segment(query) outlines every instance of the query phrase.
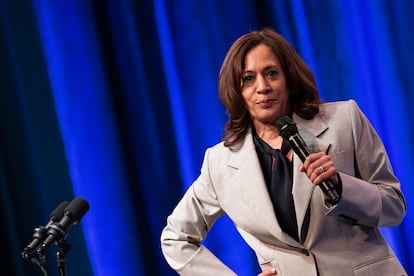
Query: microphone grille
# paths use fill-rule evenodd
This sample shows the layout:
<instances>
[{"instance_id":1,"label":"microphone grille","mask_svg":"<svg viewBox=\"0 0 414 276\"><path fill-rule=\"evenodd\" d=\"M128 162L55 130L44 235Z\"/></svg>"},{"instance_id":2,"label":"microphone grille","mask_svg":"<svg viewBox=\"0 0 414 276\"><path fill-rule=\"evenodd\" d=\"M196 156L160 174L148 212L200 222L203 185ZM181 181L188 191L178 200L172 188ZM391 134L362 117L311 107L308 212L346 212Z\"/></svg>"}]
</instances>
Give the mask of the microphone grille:
<instances>
[{"instance_id":1,"label":"microphone grille","mask_svg":"<svg viewBox=\"0 0 414 276\"><path fill-rule=\"evenodd\" d=\"M50 215L50 219L54 222L57 222L63 217L65 209L66 209L70 202L64 201L60 203L56 208Z\"/></svg>"},{"instance_id":2,"label":"microphone grille","mask_svg":"<svg viewBox=\"0 0 414 276\"><path fill-rule=\"evenodd\" d=\"M275 124L277 129L278 129L279 133L282 137L282 138L287 139L291 136L298 132L296 125L293 121L289 116L283 116L277 120Z\"/></svg>"},{"instance_id":3,"label":"microphone grille","mask_svg":"<svg viewBox=\"0 0 414 276\"><path fill-rule=\"evenodd\" d=\"M80 197L76 197L67 207L65 210L65 214L71 218L73 222L76 222L80 220L86 213L89 209L89 203L84 199Z\"/></svg>"}]
</instances>

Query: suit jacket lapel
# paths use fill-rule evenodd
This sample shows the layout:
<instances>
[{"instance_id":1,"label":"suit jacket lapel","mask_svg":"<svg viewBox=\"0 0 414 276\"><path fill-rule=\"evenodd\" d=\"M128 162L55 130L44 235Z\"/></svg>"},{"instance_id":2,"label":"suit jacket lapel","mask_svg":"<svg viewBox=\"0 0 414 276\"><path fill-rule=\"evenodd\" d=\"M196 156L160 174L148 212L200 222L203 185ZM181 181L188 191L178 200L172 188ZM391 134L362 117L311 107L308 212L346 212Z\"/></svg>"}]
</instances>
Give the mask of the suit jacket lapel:
<instances>
[{"instance_id":1,"label":"suit jacket lapel","mask_svg":"<svg viewBox=\"0 0 414 276\"><path fill-rule=\"evenodd\" d=\"M235 152L227 165L238 170L232 179L230 188L240 195L240 199L256 215L251 220L257 220L257 225L263 225L262 229L269 232L272 236L285 243L296 244L296 241L282 231L278 223L274 212L273 207L265 182L260 164L255 149L251 132L249 131L245 138L244 142L239 151Z\"/></svg>"},{"instance_id":2,"label":"suit jacket lapel","mask_svg":"<svg viewBox=\"0 0 414 276\"><path fill-rule=\"evenodd\" d=\"M298 224L298 229L302 228L306 212L308 208L311 196L315 187L308 178L305 173L301 173L298 169L299 165L303 163L295 153L293 164L294 164L293 175L293 186L292 190L293 194ZM312 152L322 151L326 151L328 145L323 143L320 137L324 132L328 130L328 126L326 124L318 115L312 120L305 120L295 114L293 116L293 120L297 125L299 133Z\"/></svg>"}]
</instances>

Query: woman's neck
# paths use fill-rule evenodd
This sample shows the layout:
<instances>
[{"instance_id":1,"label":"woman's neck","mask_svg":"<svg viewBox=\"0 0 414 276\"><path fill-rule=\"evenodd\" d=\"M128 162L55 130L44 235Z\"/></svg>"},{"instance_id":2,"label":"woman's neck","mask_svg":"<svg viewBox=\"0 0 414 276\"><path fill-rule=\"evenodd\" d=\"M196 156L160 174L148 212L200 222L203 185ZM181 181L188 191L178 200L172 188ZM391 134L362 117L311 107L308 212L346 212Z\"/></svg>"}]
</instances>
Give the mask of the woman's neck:
<instances>
[{"instance_id":1,"label":"woman's neck","mask_svg":"<svg viewBox=\"0 0 414 276\"><path fill-rule=\"evenodd\" d=\"M282 141L282 137L280 136L276 127L271 125L267 125L261 124L259 125L255 124L255 130L257 135L270 146L275 149L280 149L281 147Z\"/></svg>"}]
</instances>

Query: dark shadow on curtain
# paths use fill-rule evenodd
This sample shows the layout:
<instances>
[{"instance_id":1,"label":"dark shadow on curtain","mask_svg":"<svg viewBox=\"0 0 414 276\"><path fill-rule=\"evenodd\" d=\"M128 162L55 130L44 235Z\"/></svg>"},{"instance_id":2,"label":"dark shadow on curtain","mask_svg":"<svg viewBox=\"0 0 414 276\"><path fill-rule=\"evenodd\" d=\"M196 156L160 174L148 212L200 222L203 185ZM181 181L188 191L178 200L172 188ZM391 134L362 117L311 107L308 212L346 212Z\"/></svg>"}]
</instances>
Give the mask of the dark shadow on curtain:
<instances>
[{"instance_id":1,"label":"dark shadow on curtain","mask_svg":"<svg viewBox=\"0 0 414 276\"><path fill-rule=\"evenodd\" d=\"M0 88L0 195L0 221L3 226L0 229L0 241L2 245L2 256L0 263L1 275L40 275L40 270L22 259L20 254L24 247L31 241L34 228L45 224L49 219L50 212L62 201L70 201L73 197L72 188L51 92L46 68L32 10L29 3L25 1L2 1L0 8L1 17L0 26L0 73L1 77ZM70 236L70 242L76 244L70 254L76 258L67 257L67 270L70 275L92 274L83 240L83 235L80 227L75 227ZM46 266L50 269L49 275L57 275L57 265L54 260L53 250L48 253Z\"/></svg>"}]
</instances>

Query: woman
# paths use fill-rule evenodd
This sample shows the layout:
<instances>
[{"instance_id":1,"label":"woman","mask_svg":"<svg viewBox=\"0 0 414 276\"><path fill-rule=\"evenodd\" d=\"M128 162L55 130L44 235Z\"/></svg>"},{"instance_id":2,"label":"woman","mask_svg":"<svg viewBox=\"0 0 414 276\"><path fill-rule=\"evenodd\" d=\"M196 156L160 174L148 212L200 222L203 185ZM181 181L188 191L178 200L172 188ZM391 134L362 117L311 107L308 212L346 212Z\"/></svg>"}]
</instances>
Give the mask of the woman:
<instances>
[{"instance_id":1,"label":"woman","mask_svg":"<svg viewBox=\"0 0 414 276\"><path fill-rule=\"evenodd\" d=\"M399 181L394 175L384 147L375 131L354 101L321 103L312 72L286 40L270 29L265 29L260 32L251 32L239 38L231 47L221 68L219 82L219 95L227 110L229 116L222 142L206 151L200 175L191 186L169 217L161 238L163 252L171 267L183 275L235 275L232 271L200 243L206 236L214 222L225 213L230 217L244 239L255 252L263 271L260 275L405 275L407 274L382 236L378 226L397 226L405 216L406 207ZM313 150L303 164L278 133L275 123L279 118L287 115L293 119L306 143ZM317 186L324 181L332 183L340 196L339 202L331 202ZM289 193L285 196L280 187Z\"/></svg>"}]
</instances>

